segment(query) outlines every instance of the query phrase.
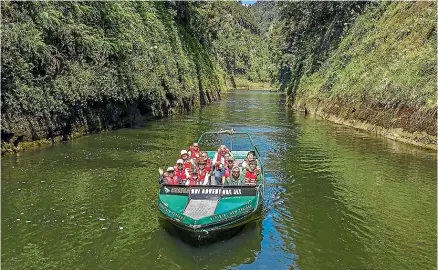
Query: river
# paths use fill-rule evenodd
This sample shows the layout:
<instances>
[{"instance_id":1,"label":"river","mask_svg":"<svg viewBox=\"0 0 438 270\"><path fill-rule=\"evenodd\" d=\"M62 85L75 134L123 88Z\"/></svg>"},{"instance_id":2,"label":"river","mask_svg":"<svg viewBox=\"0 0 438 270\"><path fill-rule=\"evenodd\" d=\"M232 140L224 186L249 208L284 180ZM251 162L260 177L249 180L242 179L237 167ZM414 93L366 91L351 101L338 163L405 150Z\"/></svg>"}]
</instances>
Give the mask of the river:
<instances>
[{"instance_id":1,"label":"river","mask_svg":"<svg viewBox=\"0 0 438 270\"><path fill-rule=\"evenodd\" d=\"M264 91L240 91L228 94L226 99L185 114L149 122L138 128L118 130L84 137L43 149L2 157L1 188L1 256L3 269L172 269L436 269L437 240L437 153L342 126L309 117L285 108L283 95ZM265 196L262 216L232 238L200 246L188 244L164 230L158 221L158 211L156 207L158 167L166 168L176 160L180 150L186 148L204 131L213 131L229 127L252 134L262 156L265 167Z\"/></svg>"}]
</instances>

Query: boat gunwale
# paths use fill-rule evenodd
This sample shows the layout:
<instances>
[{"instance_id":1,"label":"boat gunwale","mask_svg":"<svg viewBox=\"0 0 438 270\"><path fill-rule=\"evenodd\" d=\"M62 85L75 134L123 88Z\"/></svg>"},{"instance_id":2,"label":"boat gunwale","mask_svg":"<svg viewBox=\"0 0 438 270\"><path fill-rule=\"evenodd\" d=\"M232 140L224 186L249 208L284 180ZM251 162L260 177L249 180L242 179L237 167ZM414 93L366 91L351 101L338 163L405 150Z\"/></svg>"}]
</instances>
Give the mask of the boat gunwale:
<instances>
[{"instance_id":1,"label":"boat gunwale","mask_svg":"<svg viewBox=\"0 0 438 270\"><path fill-rule=\"evenodd\" d=\"M243 213L226 219L222 219L212 223L201 225L190 225L182 222L178 219L173 218L168 216L161 211L160 211L165 218L165 220L169 221L173 224L179 228L193 233L197 233L217 231L224 230L239 226L241 222L242 223L246 223L246 220L251 218L260 208L260 204L258 202L255 207L251 211L247 213ZM217 226L222 225L224 226Z\"/></svg>"},{"instance_id":2,"label":"boat gunwale","mask_svg":"<svg viewBox=\"0 0 438 270\"><path fill-rule=\"evenodd\" d=\"M196 224L197 221L202 219L193 219L183 214L186 218L193 220L195 224L188 224L183 222L179 219L174 218L166 214L159 206L160 202L168 208L167 204L159 198L157 205L159 210L167 219L175 221L177 223L182 225L186 227L193 228L195 225L199 228L213 226L224 221L227 221L237 219L241 216L250 215L258 209L260 204L260 199L263 195L263 186L260 182L257 186L251 187L256 189L256 194L249 196L234 196L237 197L254 197L246 202L241 204L239 207L241 207L247 204L253 206L250 202L251 200L255 200L255 207L251 207L252 211L245 212L241 214L216 221L205 224ZM243 186L232 186L212 185L212 187L216 187L237 188ZM188 194L169 194L166 196L185 196L189 197ZM183 186L189 188L192 186ZM176 212L170 209L168 210L172 211L176 213ZM227 212L233 211L235 209L228 211ZM204 187L210 187L208 186L201 186ZM248 187L247 185L242 187ZM219 200L223 199L221 197ZM184 209L188 206L186 205ZM210 217L216 214L209 216Z\"/></svg>"}]
</instances>

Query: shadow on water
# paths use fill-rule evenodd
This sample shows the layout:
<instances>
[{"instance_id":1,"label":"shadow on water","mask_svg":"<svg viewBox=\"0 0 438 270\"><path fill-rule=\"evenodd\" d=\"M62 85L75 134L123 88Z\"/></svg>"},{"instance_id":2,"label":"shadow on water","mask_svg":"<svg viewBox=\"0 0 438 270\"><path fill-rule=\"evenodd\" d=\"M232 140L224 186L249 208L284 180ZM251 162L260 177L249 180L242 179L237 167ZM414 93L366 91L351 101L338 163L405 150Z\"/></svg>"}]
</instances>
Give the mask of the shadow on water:
<instances>
[{"instance_id":1,"label":"shadow on water","mask_svg":"<svg viewBox=\"0 0 438 270\"><path fill-rule=\"evenodd\" d=\"M188 232L181 229L175 226L170 222L164 218L159 218L159 223L161 227L168 233L174 237L180 239L187 244L196 247L213 245L219 242L226 241L248 230L255 226L254 223L259 221L263 219L261 217L257 217L248 223L244 225L222 231L210 233L212 234L208 237L198 238L191 236ZM259 216L262 211L261 209L258 214Z\"/></svg>"},{"instance_id":2,"label":"shadow on water","mask_svg":"<svg viewBox=\"0 0 438 270\"><path fill-rule=\"evenodd\" d=\"M253 263L256 259L258 254L261 250L262 232L262 220L257 220L249 223L234 230L223 233L213 239L209 239L198 241L196 239L184 237L184 233L165 221L160 222L164 230L157 230L151 235L151 239L157 246L157 258L165 258L166 261L184 269L204 269L208 268L215 269L222 269L240 265Z\"/></svg>"}]
</instances>

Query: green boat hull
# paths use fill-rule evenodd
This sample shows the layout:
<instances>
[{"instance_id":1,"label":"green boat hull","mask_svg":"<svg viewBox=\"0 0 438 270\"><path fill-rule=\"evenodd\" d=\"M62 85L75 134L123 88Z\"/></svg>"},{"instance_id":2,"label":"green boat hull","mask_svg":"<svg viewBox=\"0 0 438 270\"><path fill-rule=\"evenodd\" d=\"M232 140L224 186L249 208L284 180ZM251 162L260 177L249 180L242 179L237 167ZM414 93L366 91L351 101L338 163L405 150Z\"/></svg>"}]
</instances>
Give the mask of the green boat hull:
<instances>
[{"instance_id":1,"label":"green boat hull","mask_svg":"<svg viewBox=\"0 0 438 270\"><path fill-rule=\"evenodd\" d=\"M231 138L230 143L233 156L238 164L241 164L247 156L248 151L253 151L258 161L258 166L261 172L257 179L257 185L231 186L213 185L199 186L165 185L161 185L158 195L158 208L162 214L163 218L188 235L197 238L210 238L218 233L240 227L245 224L257 218L260 214L263 202L264 180L263 165L257 148L249 135L245 132L223 131L217 132L206 132L199 138L198 143L201 144L203 136L212 135L216 136L224 133ZM239 136L246 135L252 147L239 151L233 148L233 136ZM207 151L209 157L212 160L217 150ZM215 183L214 176L209 183Z\"/></svg>"},{"instance_id":2,"label":"green boat hull","mask_svg":"<svg viewBox=\"0 0 438 270\"><path fill-rule=\"evenodd\" d=\"M158 203L158 207L162 214L162 217L179 229L196 238L205 238L214 237L217 233L239 227L255 219L259 216L262 205L263 197L263 185L253 186L197 186L193 187L181 186L171 186L163 185L160 190ZM214 210L209 213L202 213L196 217L193 217L194 213L188 212L188 208L191 204L200 202L202 208L202 203L215 203Z\"/></svg>"}]
</instances>

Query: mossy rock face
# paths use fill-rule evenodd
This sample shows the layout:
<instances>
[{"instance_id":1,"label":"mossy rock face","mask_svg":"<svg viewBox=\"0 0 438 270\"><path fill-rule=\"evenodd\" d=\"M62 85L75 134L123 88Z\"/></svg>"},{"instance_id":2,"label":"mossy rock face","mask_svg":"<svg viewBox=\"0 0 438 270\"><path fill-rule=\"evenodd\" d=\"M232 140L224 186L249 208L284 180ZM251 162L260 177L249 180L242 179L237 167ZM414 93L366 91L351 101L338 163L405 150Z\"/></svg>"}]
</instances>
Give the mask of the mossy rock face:
<instances>
[{"instance_id":1,"label":"mossy rock face","mask_svg":"<svg viewBox=\"0 0 438 270\"><path fill-rule=\"evenodd\" d=\"M12 133L24 136L24 141L56 140L55 138L69 139L75 134L84 134L134 125L139 119L179 113L220 98L220 93L228 88L229 73L235 73L257 80L266 77L267 55L253 52L245 45L248 39L261 44L260 48L267 50L267 44L248 10L238 3L144 2L3 2L1 3L3 14L2 41L2 133ZM221 19L225 10L231 15L220 24L214 22ZM9 148L5 146L3 152L9 152ZM210 36L212 32L218 33L215 37Z\"/></svg>"},{"instance_id":2,"label":"mossy rock face","mask_svg":"<svg viewBox=\"0 0 438 270\"><path fill-rule=\"evenodd\" d=\"M337 118L336 122L358 121L374 126L366 128L379 129L403 130L403 137L411 137L415 140L428 142L432 145L436 143L437 109L436 83L437 85L436 24L436 2L396 2L364 3L368 6L361 13L349 18L339 18L339 22L345 22L348 28L343 28L344 34L335 42L329 39L330 27L324 28L324 24L331 21L322 21L319 26L292 41L298 43L295 54L291 59L290 69L285 69L283 74L285 79L284 87L289 90L288 105L294 104L308 111L315 111L319 114ZM318 7L331 5L334 3L302 4L297 8L304 10ZM330 49L321 51L317 43L307 42L312 40L331 43ZM318 14L309 16L312 21ZM350 2L343 7L349 9ZM334 14L328 13L327 18ZM286 12L292 9L282 9ZM282 56L287 59L287 53ZM340 14L345 10L339 10Z\"/></svg>"},{"instance_id":3,"label":"mossy rock face","mask_svg":"<svg viewBox=\"0 0 438 270\"><path fill-rule=\"evenodd\" d=\"M150 119L172 114L179 113L185 110L192 110L195 106L200 105L193 100L185 103L175 103L176 107L165 106L157 107L153 110L142 114L136 103L129 106L106 106L106 109L101 106L97 106L86 111L80 111L76 112L76 118L69 120L67 125L65 122L56 122L44 124L36 121L17 119L14 125L9 124L8 127L12 127L7 134L13 134L9 136L3 135L1 145L1 153L4 154L17 152L29 149L35 149L50 145L58 142L68 140L92 133L121 128L131 127L145 122ZM207 100L213 100L219 96L216 94Z\"/></svg>"},{"instance_id":4,"label":"mossy rock face","mask_svg":"<svg viewBox=\"0 0 438 270\"><path fill-rule=\"evenodd\" d=\"M382 105L377 106L373 104L363 104L356 106L342 100L323 101L316 101L300 97L294 103L294 107L306 115L311 115L325 119L333 122L350 126L384 136L393 139L422 147L437 150L437 135L435 127L437 118L437 109L424 110L406 107L402 108Z\"/></svg>"}]
</instances>

